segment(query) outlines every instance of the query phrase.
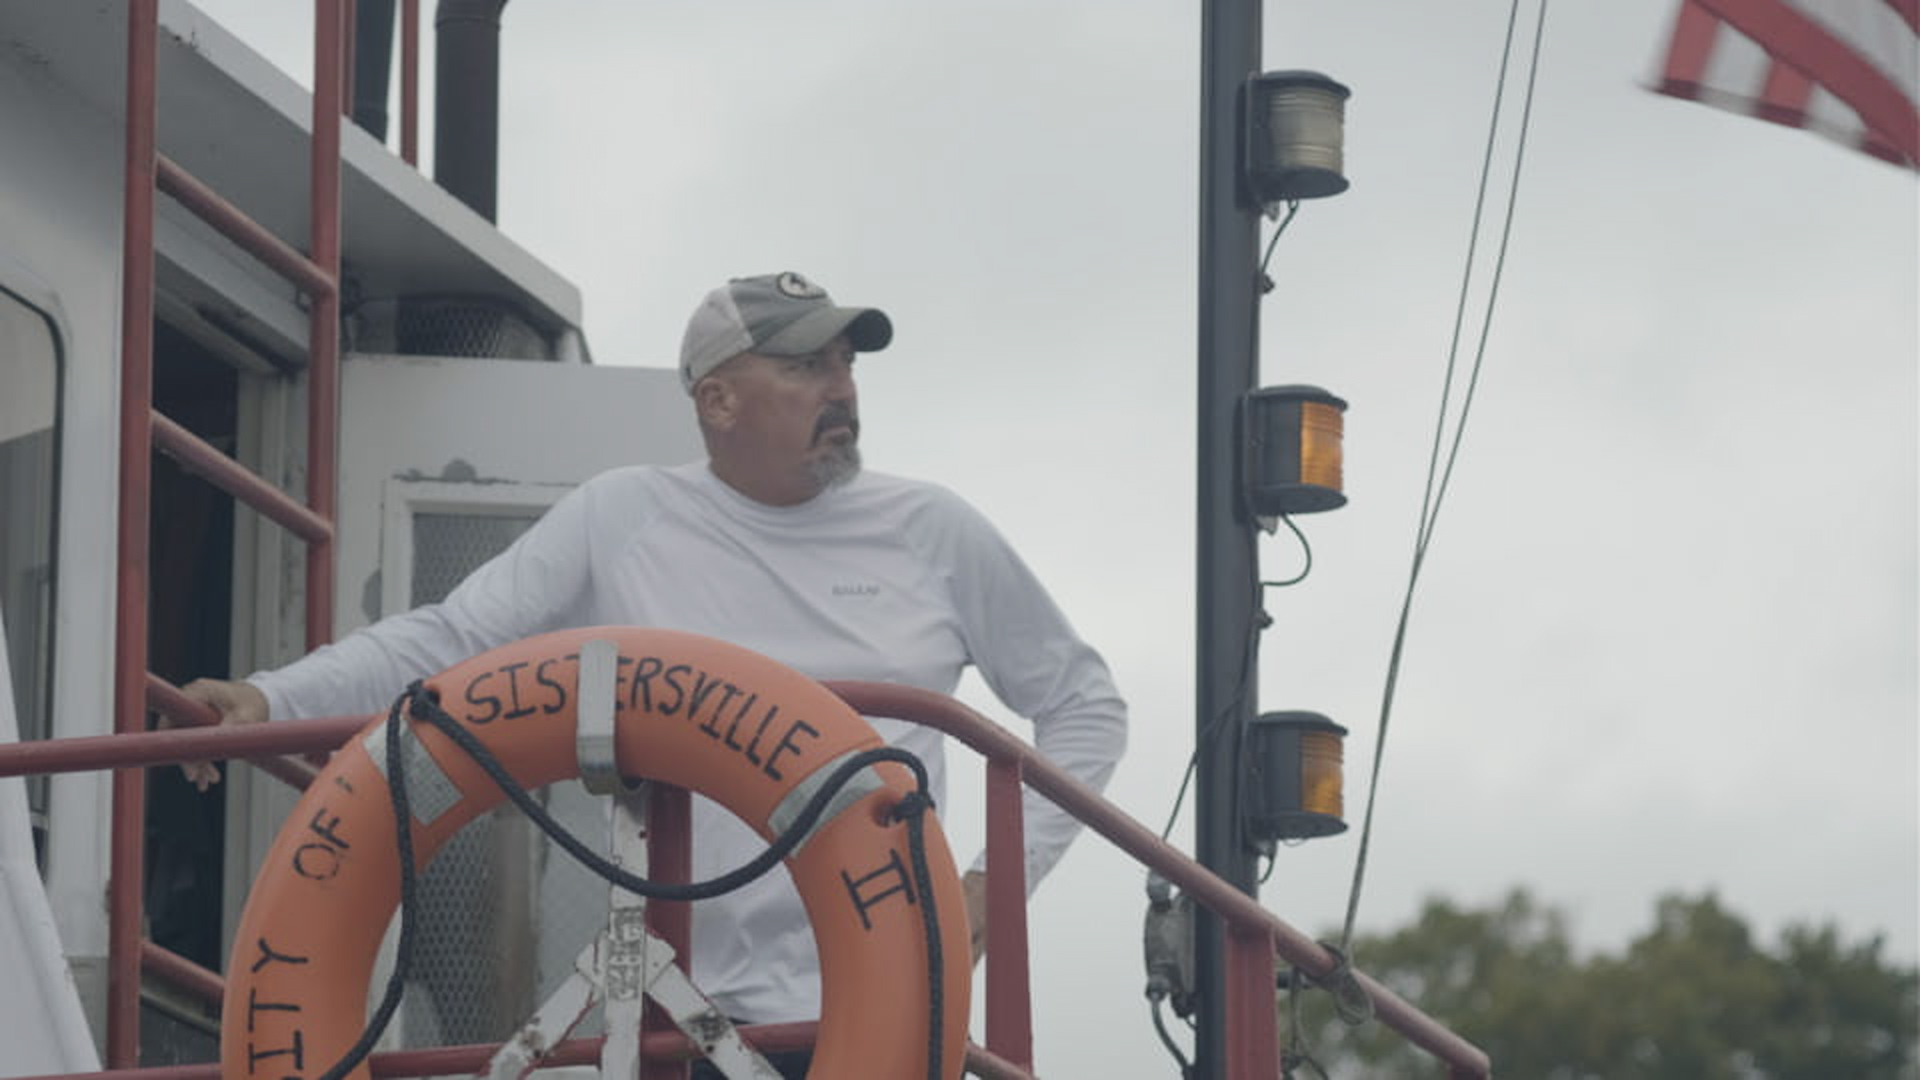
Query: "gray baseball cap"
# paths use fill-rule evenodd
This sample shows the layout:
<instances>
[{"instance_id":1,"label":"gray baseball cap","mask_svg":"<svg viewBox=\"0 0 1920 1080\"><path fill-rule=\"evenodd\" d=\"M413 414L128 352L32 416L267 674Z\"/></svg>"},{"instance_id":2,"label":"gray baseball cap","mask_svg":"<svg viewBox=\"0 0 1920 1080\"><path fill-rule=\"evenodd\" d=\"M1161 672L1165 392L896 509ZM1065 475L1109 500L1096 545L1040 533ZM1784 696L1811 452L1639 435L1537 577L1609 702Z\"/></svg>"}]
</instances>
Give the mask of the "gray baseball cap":
<instances>
[{"instance_id":1,"label":"gray baseball cap","mask_svg":"<svg viewBox=\"0 0 1920 1080\"><path fill-rule=\"evenodd\" d=\"M689 320L681 351L680 369L684 387L691 393L694 384L732 357L747 352L772 356L799 356L815 352L843 332L856 352L873 352L885 348L893 336L890 318L877 308L837 307L826 291L799 273L785 272L735 279L708 294Z\"/></svg>"}]
</instances>

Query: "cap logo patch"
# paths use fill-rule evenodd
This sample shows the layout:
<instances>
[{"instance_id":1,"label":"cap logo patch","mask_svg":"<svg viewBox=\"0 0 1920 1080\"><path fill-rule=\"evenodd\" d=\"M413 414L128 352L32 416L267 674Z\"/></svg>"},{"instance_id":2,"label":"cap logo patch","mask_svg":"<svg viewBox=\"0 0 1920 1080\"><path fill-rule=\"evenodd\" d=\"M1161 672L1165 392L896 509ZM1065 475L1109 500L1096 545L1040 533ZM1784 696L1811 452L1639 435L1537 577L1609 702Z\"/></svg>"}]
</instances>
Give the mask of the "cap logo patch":
<instances>
[{"instance_id":1,"label":"cap logo patch","mask_svg":"<svg viewBox=\"0 0 1920 1080\"><path fill-rule=\"evenodd\" d=\"M818 299L826 296L826 291L798 273L784 272L776 278L776 287L779 292L788 297L796 299Z\"/></svg>"}]
</instances>

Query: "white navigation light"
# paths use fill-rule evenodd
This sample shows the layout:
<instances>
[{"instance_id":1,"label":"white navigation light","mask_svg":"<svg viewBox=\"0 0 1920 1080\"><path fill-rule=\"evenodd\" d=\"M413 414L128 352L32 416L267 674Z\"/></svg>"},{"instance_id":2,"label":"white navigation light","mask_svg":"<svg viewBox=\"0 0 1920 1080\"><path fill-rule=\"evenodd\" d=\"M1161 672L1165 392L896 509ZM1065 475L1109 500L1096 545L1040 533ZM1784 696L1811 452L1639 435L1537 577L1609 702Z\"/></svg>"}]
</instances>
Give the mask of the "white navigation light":
<instances>
[{"instance_id":1,"label":"white navigation light","mask_svg":"<svg viewBox=\"0 0 1920 1080\"><path fill-rule=\"evenodd\" d=\"M1289 201L1330 196L1344 192L1350 185L1343 173L1344 104L1350 93L1349 88L1318 72L1294 70L1261 74L1251 78L1248 91L1246 160L1249 187L1262 205L1270 206Z\"/></svg>"}]
</instances>

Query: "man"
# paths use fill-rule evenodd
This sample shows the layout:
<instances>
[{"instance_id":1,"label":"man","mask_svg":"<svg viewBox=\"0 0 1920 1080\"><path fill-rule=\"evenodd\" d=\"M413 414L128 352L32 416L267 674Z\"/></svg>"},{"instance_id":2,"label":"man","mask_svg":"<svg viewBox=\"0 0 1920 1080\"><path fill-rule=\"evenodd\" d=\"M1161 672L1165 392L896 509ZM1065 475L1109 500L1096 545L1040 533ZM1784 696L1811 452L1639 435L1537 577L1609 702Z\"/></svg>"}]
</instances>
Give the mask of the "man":
<instances>
[{"instance_id":1,"label":"man","mask_svg":"<svg viewBox=\"0 0 1920 1080\"><path fill-rule=\"evenodd\" d=\"M285 668L233 682L200 680L185 689L233 722L378 711L409 681L510 641L569 626L624 624L687 630L730 640L819 679L881 679L950 694L971 662L1010 709L1034 722L1036 747L1085 783L1103 788L1125 745L1125 710L1101 658L1080 639L1025 565L981 514L941 487L861 470L855 355L884 349L893 336L890 319L878 309L836 306L826 292L796 273L736 279L706 296L685 330L680 365L709 459L676 467L633 466L602 473L565 497L508 550L476 571L441 603L384 620ZM724 897L694 906L692 964L695 981L731 1016L753 1024L814 1019L819 1011L818 965L804 912L786 874L776 872ZM757 836L713 803L694 800L693 873L704 879L736 866L762 846ZM1027 805L1027 878L1030 889L1061 856L1079 824L1043 799ZM929 729L883 718L874 722L883 737L926 761L937 801L944 797L943 738ZM977 958L984 931L984 879L977 866L965 878ZM189 774L204 785L217 775L205 764ZM802 1076L804 1059L780 1064Z\"/></svg>"}]
</instances>

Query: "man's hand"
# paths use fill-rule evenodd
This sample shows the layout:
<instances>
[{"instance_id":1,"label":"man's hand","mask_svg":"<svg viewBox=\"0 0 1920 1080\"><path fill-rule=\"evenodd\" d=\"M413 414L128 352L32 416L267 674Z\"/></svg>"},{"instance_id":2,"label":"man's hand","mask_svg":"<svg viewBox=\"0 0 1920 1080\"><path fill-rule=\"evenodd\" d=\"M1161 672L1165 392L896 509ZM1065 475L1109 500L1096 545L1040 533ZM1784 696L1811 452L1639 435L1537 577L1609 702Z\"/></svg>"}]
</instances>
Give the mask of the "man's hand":
<instances>
[{"instance_id":1,"label":"man's hand","mask_svg":"<svg viewBox=\"0 0 1920 1080\"><path fill-rule=\"evenodd\" d=\"M198 679L181 688L186 697L213 708L219 715L222 726L266 722L270 708L264 693L252 684L237 680ZM181 767L186 779L202 792L220 780L219 769L211 762L184 762ZM169 722L162 716L163 724Z\"/></svg>"},{"instance_id":2,"label":"man's hand","mask_svg":"<svg viewBox=\"0 0 1920 1080\"><path fill-rule=\"evenodd\" d=\"M969 871L962 878L963 893L965 897L970 933L971 955L972 962L977 965L984 953L986 946L987 911L986 894L986 875L978 871Z\"/></svg>"}]
</instances>

